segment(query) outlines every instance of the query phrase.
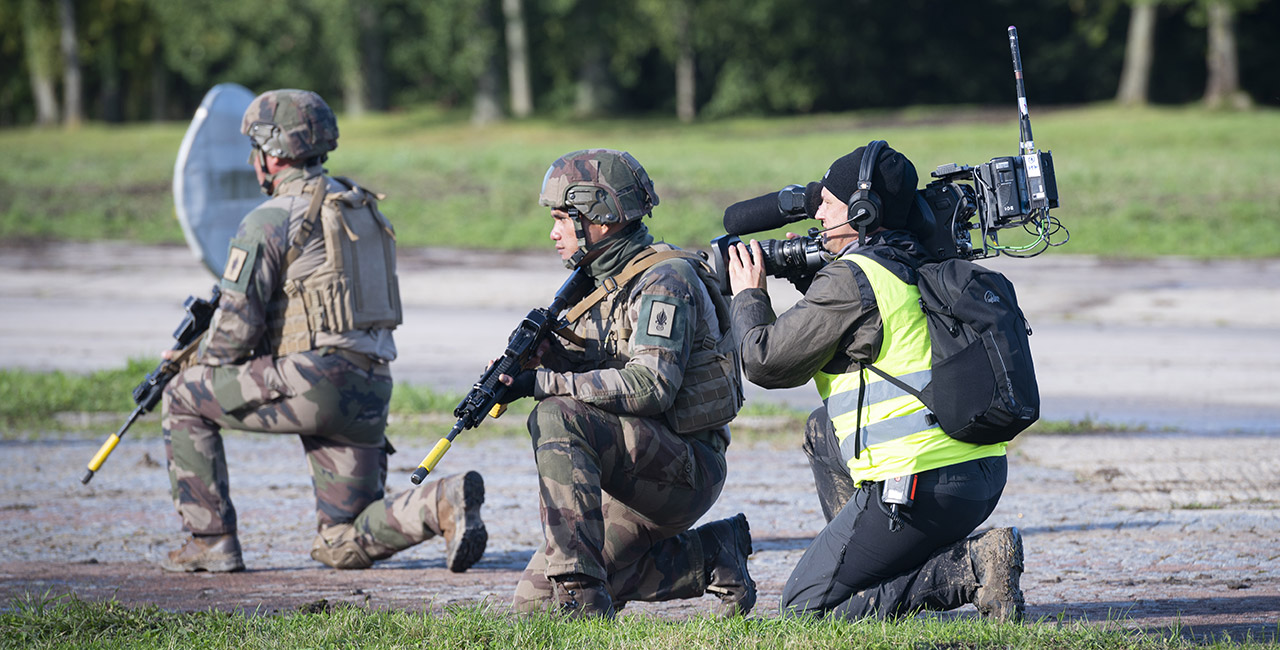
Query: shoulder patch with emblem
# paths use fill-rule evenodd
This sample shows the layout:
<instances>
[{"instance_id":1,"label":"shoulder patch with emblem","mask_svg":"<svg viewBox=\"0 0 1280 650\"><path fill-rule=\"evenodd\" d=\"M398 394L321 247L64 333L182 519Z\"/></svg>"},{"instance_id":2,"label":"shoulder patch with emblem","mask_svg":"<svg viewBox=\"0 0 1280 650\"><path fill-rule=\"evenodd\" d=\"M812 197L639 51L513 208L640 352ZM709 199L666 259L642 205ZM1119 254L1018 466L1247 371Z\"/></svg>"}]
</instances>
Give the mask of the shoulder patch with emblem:
<instances>
[{"instance_id":1,"label":"shoulder patch with emblem","mask_svg":"<svg viewBox=\"0 0 1280 650\"><path fill-rule=\"evenodd\" d=\"M244 292L250 279L260 243L253 241L246 241L234 238L230 243L227 261L221 280L224 288L232 289Z\"/></svg>"},{"instance_id":2,"label":"shoulder patch with emblem","mask_svg":"<svg viewBox=\"0 0 1280 650\"><path fill-rule=\"evenodd\" d=\"M641 300L636 329L633 335L635 344L677 348L683 346L691 305L674 297L664 296L644 295Z\"/></svg>"},{"instance_id":3,"label":"shoulder patch with emblem","mask_svg":"<svg viewBox=\"0 0 1280 650\"><path fill-rule=\"evenodd\" d=\"M671 329L674 324L676 308L674 304L656 300L651 305L646 331L648 335L667 338L671 338Z\"/></svg>"}]
</instances>

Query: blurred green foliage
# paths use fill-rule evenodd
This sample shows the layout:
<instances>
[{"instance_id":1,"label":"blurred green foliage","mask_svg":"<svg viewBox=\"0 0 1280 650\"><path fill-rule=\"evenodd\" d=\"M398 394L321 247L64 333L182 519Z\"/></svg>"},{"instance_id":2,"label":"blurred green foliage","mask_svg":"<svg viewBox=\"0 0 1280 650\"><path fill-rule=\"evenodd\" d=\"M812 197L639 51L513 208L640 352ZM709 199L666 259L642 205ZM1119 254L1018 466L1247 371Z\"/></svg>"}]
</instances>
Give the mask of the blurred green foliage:
<instances>
[{"instance_id":1,"label":"blurred green foliage","mask_svg":"<svg viewBox=\"0 0 1280 650\"><path fill-rule=\"evenodd\" d=\"M690 125L667 119L565 121L535 120L473 127L462 113L432 108L342 120L342 138L327 167L390 195L382 205L396 226L401 247L434 246L509 250L547 247L550 222L535 200L545 168L560 154L584 147L608 147L632 151L653 177L662 202L647 222L656 235L678 245L701 247L722 231L722 212L731 203L819 178L831 161L874 138L884 138L915 162L923 184L936 166L950 162L973 164L1017 152L1016 112L1011 104L1007 109L927 108L779 118L742 118ZM1213 112L1195 108L1128 110L1100 106L1032 112L1037 145L1054 153L1062 204L1055 213L1071 231L1071 243L1053 252L1112 256L1275 257L1280 249L1280 175L1275 173L1280 147L1280 111ZM172 166L184 128L183 124L118 127L92 126L75 133L29 129L0 130L0 148L8 156L0 177L0 239L119 239L146 243L183 241L170 198Z\"/></svg>"}]
</instances>

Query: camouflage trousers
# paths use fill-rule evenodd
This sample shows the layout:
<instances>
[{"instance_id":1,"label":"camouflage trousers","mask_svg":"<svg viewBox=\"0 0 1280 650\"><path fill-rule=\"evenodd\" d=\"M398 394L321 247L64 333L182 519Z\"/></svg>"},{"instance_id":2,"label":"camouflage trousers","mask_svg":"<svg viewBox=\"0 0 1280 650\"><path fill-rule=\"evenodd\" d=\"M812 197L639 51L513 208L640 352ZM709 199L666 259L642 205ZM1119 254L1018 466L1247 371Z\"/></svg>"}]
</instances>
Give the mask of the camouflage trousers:
<instances>
[{"instance_id":1,"label":"camouflage trousers","mask_svg":"<svg viewBox=\"0 0 1280 650\"><path fill-rule=\"evenodd\" d=\"M725 441L718 430L695 436L679 436L657 419L615 415L571 398L554 396L538 403L528 420L539 477L544 541L527 566L515 593L514 610L529 611L547 608L553 597L550 578L581 573L604 581L616 605L631 601L658 601L702 596L708 586L700 535L688 529L716 502L726 478Z\"/></svg>"},{"instance_id":2,"label":"camouflage trousers","mask_svg":"<svg viewBox=\"0 0 1280 650\"><path fill-rule=\"evenodd\" d=\"M384 436L392 387L391 373L384 363L365 370L340 355L313 351L278 357L264 356L231 366L192 366L173 379L165 389L161 406L172 498L186 530L197 535L236 533L238 519L230 497L230 481L221 432L223 428L266 433L299 435L310 467L319 529L338 524L354 524L361 536L359 543L376 560L441 533L436 511L437 481L388 498L384 491L387 469L387 444Z\"/></svg>"}]
</instances>

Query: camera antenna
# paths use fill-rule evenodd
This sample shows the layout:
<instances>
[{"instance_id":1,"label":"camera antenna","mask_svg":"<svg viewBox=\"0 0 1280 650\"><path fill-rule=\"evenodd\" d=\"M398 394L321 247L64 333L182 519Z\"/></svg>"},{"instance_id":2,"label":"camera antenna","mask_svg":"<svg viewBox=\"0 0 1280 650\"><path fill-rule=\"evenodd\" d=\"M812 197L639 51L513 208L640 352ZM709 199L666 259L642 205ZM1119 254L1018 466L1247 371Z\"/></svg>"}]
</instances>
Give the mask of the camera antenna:
<instances>
[{"instance_id":1,"label":"camera antenna","mask_svg":"<svg viewBox=\"0 0 1280 650\"><path fill-rule=\"evenodd\" d=\"M1023 155L1033 154L1035 150L1031 127L1025 90L1017 31L1015 26L1008 26L1008 32L1013 64L1019 113L1020 139L1020 150Z\"/></svg>"}]
</instances>

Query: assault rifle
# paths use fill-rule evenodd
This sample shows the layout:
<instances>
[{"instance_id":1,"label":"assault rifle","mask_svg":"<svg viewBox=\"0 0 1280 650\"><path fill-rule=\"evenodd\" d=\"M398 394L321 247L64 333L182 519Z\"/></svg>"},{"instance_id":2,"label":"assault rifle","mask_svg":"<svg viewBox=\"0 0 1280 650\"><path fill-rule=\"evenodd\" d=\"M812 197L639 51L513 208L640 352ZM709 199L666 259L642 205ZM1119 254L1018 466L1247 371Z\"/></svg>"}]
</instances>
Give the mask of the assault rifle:
<instances>
[{"instance_id":1,"label":"assault rifle","mask_svg":"<svg viewBox=\"0 0 1280 650\"><path fill-rule=\"evenodd\" d=\"M221 289L214 284L211 298L207 300L189 295L184 304L186 314L172 337L177 341L171 349L175 353L171 359L163 360L133 389L132 396L136 406L122 427L106 440L88 464L86 472L81 479L82 484L87 484L112 452L124 434L140 416L150 412L161 400L165 386L182 368L183 363L198 347L199 339L208 328L221 296Z\"/></svg>"},{"instance_id":2,"label":"assault rifle","mask_svg":"<svg viewBox=\"0 0 1280 650\"><path fill-rule=\"evenodd\" d=\"M486 416L499 417L506 408L502 401L509 387L500 381L500 375L516 376L533 357L541 344L552 332L568 325L560 316L560 312L581 299L594 284L584 271L576 270L561 286L548 307L532 309L511 334L502 356L490 364L469 392L460 402L453 413L457 420L449 434L438 442L412 474L411 480L415 485L420 484L448 450L456 436L464 430L478 427Z\"/></svg>"}]
</instances>

